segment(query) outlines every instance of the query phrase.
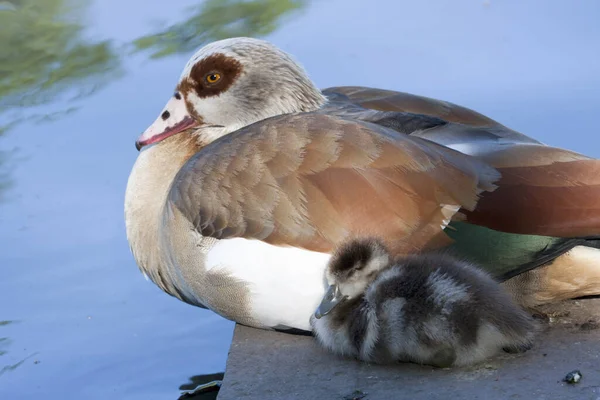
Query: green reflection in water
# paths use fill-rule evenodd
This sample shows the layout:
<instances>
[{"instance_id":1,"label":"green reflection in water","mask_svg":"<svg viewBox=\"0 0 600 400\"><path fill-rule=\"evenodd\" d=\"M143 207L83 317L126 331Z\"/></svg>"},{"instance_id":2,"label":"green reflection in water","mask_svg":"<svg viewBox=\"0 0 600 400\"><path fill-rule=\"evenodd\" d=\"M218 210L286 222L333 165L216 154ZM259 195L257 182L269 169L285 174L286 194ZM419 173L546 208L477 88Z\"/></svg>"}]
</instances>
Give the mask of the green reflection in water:
<instances>
[{"instance_id":1,"label":"green reflection in water","mask_svg":"<svg viewBox=\"0 0 600 400\"><path fill-rule=\"evenodd\" d=\"M74 103L92 93L119 74L120 59L110 40L91 40L84 37L83 21L90 0L0 0L0 82L0 136L16 125L24 121L33 122L43 122L55 119L71 112L75 109ZM10 184L8 162L11 155L8 151L0 151L0 201L5 190ZM39 110L40 106L51 106L49 110L45 107L43 112Z\"/></svg>"},{"instance_id":2,"label":"green reflection in water","mask_svg":"<svg viewBox=\"0 0 600 400\"><path fill-rule=\"evenodd\" d=\"M137 50L152 50L151 58L159 58L178 53L185 53L193 51L205 43L230 37L243 36L259 37L269 34L276 30L283 20L283 17L301 9L306 5L307 0L207 0L191 8L188 13L190 17L159 32L138 38L133 42Z\"/></svg>"},{"instance_id":3,"label":"green reflection in water","mask_svg":"<svg viewBox=\"0 0 600 400\"><path fill-rule=\"evenodd\" d=\"M8 118L9 123L21 120L25 118L44 119L70 112L72 107L60 104L55 111L41 115L26 113L27 109L52 103L62 100L72 101L90 94L114 77L120 61L110 40L90 40L84 37L83 23L85 12L89 5L89 0L9 0L1 3L0 12L0 43L0 111L3 118ZM8 124L3 124L5 130Z\"/></svg>"}]
</instances>

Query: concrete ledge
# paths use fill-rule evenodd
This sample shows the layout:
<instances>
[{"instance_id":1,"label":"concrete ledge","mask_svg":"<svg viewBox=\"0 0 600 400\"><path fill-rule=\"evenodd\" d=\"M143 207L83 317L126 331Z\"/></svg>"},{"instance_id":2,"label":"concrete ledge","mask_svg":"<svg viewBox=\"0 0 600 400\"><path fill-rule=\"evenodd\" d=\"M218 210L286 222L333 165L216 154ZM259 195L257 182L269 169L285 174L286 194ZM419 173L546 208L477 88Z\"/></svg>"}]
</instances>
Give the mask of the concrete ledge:
<instances>
[{"instance_id":1,"label":"concrete ledge","mask_svg":"<svg viewBox=\"0 0 600 400\"><path fill-rule=\"evenodd\" d=\"M378 366L336 357L319 348L312 337L292 335L255 329L237 325L229 354L223 385L218 396L218 400L249 399L337 399L341 400L360 399L369 400L408 399L412 400L461 399L547 399L600 400L600 299L584 299L542 309L547 317L547 327L532 350L520 355L503 354L476 367L448 370L439 370L412 364L403 364L391 366ZM578 368L584 376L579 383L572 385L562 381L566 374Z\"/></svg>"}]
</instances>

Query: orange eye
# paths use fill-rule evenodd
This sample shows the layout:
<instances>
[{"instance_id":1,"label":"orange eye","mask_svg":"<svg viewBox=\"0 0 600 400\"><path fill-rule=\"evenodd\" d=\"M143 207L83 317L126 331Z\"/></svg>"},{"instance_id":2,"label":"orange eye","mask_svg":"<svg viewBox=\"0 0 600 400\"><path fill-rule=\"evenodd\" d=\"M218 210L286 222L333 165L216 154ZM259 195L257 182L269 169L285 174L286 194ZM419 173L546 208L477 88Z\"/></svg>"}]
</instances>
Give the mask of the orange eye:
<instances>
[{"instance_id":1,"label":"orange eye","mask_svg":"<svg viewBox=\"0 0 600 400\"><path fill-rule=\"evenodd\" d=\"M218 73L210 73L212 74L208 74L205 78L206 82L211 84L215 83L221 79L221 75Z\"/></svg>"}]
</instances>

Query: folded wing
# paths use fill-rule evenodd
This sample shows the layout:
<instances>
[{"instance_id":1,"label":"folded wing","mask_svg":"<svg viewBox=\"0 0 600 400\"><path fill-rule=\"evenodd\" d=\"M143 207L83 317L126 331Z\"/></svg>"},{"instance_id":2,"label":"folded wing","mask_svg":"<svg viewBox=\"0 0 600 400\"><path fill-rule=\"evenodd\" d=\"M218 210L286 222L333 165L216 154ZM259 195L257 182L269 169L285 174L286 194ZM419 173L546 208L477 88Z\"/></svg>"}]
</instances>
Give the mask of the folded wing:
<instances>
[{"instance_id":1,"label":"folded wing","mask_svg":"<svg viewBox=\"0 0 600 400\"><path fill-rule=\"evenodd\" d=\"M468 222L504 232L562 237L600 236L600 161L568 150L550 147L498 123L474 111L451 103L409 94L378 89L355 87L328 88L325 92L347 102L372 110L397 113L398 125L405 126L413 120L400 113L415 113L441 119L447 123L429 127L420 122L424 128L415 130L411 135L421 137L476 157L496 168L503 176L498 182L498 189L490 193L485 193L474 211L463 210ZM387 125L394 125L388 121L393 114L382 114ZM371 114L368 118L375 119Z\"/></svg>"},{"instance_id":2,"label":"folded wing","mask_svg":"<svg viewBox=\"0 0 600 400\"><path fill-rule=\"evenodd\" d=\"M415 251L444 237L442 230L459 208L474 210L481 192L493 190L498 174L494 169L476 159L423 139L404 135L379 125L315 113L274 117L249 126L215 141L193 156L179 172L170 191L168 201L180 209L202 235L221 239L236 237L259 239L273 244L294 246L319 251L330 251L334 245L348 236L375 234L389 239L389 244L395 252Z\"/></svg>"}]
</instances>

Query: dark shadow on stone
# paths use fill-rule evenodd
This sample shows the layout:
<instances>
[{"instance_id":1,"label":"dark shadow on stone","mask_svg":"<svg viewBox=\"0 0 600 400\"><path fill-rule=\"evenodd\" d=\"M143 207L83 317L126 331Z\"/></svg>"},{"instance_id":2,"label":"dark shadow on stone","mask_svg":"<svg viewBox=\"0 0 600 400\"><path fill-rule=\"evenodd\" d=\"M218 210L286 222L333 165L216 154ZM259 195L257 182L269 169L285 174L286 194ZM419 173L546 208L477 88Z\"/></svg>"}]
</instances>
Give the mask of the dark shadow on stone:
<instances>
[{"instance_id":1,"label":"dark shadow on stone","mask_svg":"<svg viewBox=\"0 0 600 400\"><path fill-rule=\"evenodd\" d=\"M277 332L285 333L293 335L306 336L313 336L312 332L310 331L305 331L300 329L294 328L290 328L276 327L272 329Z\"/></svg>"}]
</instances>

